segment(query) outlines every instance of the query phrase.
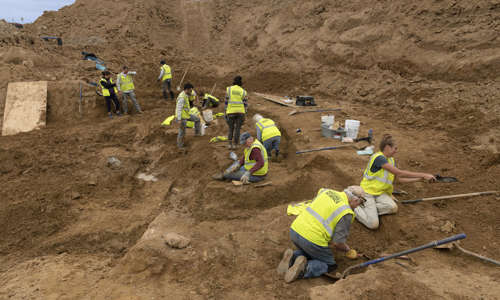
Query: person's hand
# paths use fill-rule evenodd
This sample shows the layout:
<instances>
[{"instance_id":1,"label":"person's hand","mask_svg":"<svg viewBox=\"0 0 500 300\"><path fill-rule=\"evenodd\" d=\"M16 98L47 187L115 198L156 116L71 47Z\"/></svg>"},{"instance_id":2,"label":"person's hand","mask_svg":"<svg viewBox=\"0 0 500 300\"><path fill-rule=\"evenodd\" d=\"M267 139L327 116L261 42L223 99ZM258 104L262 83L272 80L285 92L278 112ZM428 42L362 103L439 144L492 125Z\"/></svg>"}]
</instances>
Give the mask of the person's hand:
<instances>
[{"instance_id":1,"label":"person's hand","mask_svg":"<svg viewBox=\"0 0 500 300\"><path fill-rule=\"evenodd\" d=\"M358 254L357 251L351 248L350 250L346 252L345 256L350 259L354 259L353 260L358 258Z\"/></svg>"},{"instance_id":2,"label":"person's hand","mask_svg":"<svg viewBox=\"0 0 500 300\"><path fill-rule=\"evenodd\" d=\"M423 179L428 182L435 182L436 180L435 176L431 174L424 174Z\"/></svg>"},{"instance_id":3,"label":"person's hand","mask_svg":"<svg viewBox=\"0 0 500 300\"><path fill-rule=\"evenodd\" d=\"M248 171L246 171L243 175L240 180L243 184L248 184L249 182L250 176L250 172Z\"/></svg>"}]
</instances>

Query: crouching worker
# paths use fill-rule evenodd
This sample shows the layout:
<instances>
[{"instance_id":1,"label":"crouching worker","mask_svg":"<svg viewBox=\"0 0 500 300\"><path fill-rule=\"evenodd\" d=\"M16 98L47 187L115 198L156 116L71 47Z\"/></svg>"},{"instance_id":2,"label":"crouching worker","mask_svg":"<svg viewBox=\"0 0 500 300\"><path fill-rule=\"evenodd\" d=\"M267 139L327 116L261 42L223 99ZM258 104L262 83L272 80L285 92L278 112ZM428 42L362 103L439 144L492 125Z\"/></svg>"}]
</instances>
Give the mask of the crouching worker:
<instances>
[{"instance_id":1,"label":"crouching worker","mask_svg":"<svg viewBox=\"0 0 500 300\"><path fill-rule=\"evenodd\" d=\"M214 179L221 180L238 180L244 183L263 181L268 171L268 159L267 152L262 144L251 136L248 132L243 132L240 137L240 144L245 144L244 155L239 161L235 163L223 173L213 176Z\"/></svg>"},{"instance_id":2,"label":"crouching worker","mask_svg":"<svg viewBox=\"0 0 500 300\"><path fill-rule=\"evenodd\" d=\"M202 99L202 107L203 109L208 108L214 108L218 107L220 102L219 99L212 95L204 92L205 91L201 91L199 94Z\"/></svg>"},{"instance_id":3,"label":"crouching worker","mask_svg":"<svg viewBox=\"0 0 500 300\"><path fill-rule=\"evenodd\" d=\"M333 254L329 246L338 250L345 252L347 257L355 260L358 256L356 251L350 248L346 243L350 228L355 216L354 209L365 201L365 194L360 186L351 186L341 192L330 189L320 189L317 195L306 209L296 217L290 228L290 236L292 241L299 250L293 251L287 248L277 269L279 275L284 276L285 282L289 283L299 278L309 278L318 277L325 273L334 271L337 267Z\"/></svg>"},{"instance_id":4,"label":"crouching worker","mask_svg":"<svg viewBox=\"0 0 500 300\"><path fill-rule=\"evenodd\" d=\"M397 147L395 142L391 135L385 134L380 143L380 151L372 155L364 172L360 185L367 194L365 205L358 207L355 211L358 221L370 229L377 229L379 226L379 215L390 214L396 213L398 209L396 202L392 199L393 183L396 178L400 182L407 183L419 181L423 180L431 182L436 179L432 174L408 171L397 168L393 157L397 151Z\"/></svg>"},{"instance_id":5,"label":"crouching worker","mask_svg":"<svg viewBox=\"0 0 500 300\"><path fill-rule=\"evenodd\" d=\"M279 151L279 147L281 139L281 134L275 123L271 119L263 118L260 114L256 114L253 118L256 123L257 139L262 142L266 150L269 157L272 157L272 150L274 150L276 159L278 159Z\"/></svg>"}]
</instances>

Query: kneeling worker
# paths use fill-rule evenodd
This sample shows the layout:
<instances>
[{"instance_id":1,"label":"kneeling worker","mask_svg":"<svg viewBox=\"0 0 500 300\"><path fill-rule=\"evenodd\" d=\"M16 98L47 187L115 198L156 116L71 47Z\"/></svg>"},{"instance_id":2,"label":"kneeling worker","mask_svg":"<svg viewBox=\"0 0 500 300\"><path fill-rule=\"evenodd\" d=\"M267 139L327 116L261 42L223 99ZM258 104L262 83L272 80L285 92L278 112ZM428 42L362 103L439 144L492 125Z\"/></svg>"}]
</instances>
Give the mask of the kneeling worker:
<instances>
[{"instance_id":1,"label":"kneeling worker","mask_svg":"<svg viewBox=\"0 0 500 300\"><path fill-rule=\"evenodd\" d=\"M341 251L346 252L346 256L351 259L356 259L358 256L357 252L346 244L351 224L355 218L354 209L364 202L365 193L360 186L351 186L341 192L330 189L320 189L317 195L311 203L293 222L290 229L290 236L292 241L298 249L294 252L290 249L286 250L277 269L278 274L284 277L285 281L289 283L299 278L309 278L318 277L325 273L334 271L337 266L329 244Z\"/></svg>"},{"instance_id":2,"label":"kneeling worker","mask_svg":"<svg viewBox=\"0 0 500 300\"><path fill-rule=\"evenodd\" d=\"M253 118L256 123L257 139L262 142L264 146L267 151L268 157L272 157L272 150L275 150L275 156L277 160L279 153L279 147L281 138L281 134L279 130L275 124L272 120L267 118L263 118L260 114L256 114Z\"/></svg>"},{"instance_id":3,"label":"kneeling worker","mask_svg":"<svg viewBox=\"0 0 500 300\"><path fill-rule=\"evenodd\" d=\"M239 180L244 183L253 182L258 182L265 179L265 177L268 171L268 159L267 152L262 144L251 136L248 132L243 132L240 137L240 144L245 144L244 155L240 160L239 163L233 164L231 168L228 169L223 173L213 176L214 179L221 180Z\"/></svg>"},{"instance_id":4,"label":"kneeling worker","mask_svg":"<svg viewBox=\"0 0 500 300\"><path fill-rule=\"evenodd\" d=\"M194 97L193 90L193 85L190 83L186 83L184 86L184 90L179 94L177 98L176 109L176 118L177 122L180 122L179 130L177 140L177 144L178 148L184 148L184 139L186 128L187 122L192 120L195 124L195 135L200 136L201 127L200 118L190 113L190 100Z\"/></svg>"},{"instance_id":5,"label":"kneeling worker","mask_svg":"<svg viewBox=\"0 0 500 300\"><path fill-rule=\"evenodd\" d=\"M219 99L212 95L201 91L199 94L202 100L202 107L203 109L208 108L214 108L218 107L219 103L220 103Z\"/></svg>"}]
</instances>

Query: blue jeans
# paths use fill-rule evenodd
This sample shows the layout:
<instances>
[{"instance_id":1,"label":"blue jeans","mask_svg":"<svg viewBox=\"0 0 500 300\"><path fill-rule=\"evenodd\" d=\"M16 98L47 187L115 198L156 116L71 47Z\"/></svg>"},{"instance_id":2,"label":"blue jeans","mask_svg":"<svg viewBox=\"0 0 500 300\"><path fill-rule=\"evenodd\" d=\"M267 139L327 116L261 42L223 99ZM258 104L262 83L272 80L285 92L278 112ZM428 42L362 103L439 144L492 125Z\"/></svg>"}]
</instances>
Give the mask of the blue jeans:
<instances>
[{"instance_id":1,"label":"blue jeans","mask_svg":"<svg viewBox=\"0 0 500 300\"><path fill-rule=\"evenodd\" d=\"M223 176L224 179L236 180L240 180L241 178L244 174L246 170L243 165L239 170L228 174ZM249 181L253 183L261 181L265 179L265 176L258 176L250 175L249 180Z\"/></svg>"},{"instance_id":2,"label":"blue jeans","mask_svg":"<svg viewBox=\"0 0 500 300\"><path fill-rule=\"evenodd\" d=\"M294 251L291 262L292 266L295 260L299 256L304 256L308 259L307 264L303 277L304 278L309 278L318 277L325 273L330 272L336 269L337 265L335 261L331 250L329 247L325 247L319 246L307 240L300 235L292 229L290 229L290 236L292 241L299 250Z\"/></svg>"},{"instance_id":3,"label":"blue jeans","mask_svg":"<svg viewBox=\"0 0 500 300\"><path fill-rule=\"evenodd\" d=\"M267 151L268 157L272 156L271 155L271 152L273 149L276 150L276 154L277 156L279 152L280 136L276 136L271 138L270 138L263 142L263 145Z\"/></svg>"}]
</instances>

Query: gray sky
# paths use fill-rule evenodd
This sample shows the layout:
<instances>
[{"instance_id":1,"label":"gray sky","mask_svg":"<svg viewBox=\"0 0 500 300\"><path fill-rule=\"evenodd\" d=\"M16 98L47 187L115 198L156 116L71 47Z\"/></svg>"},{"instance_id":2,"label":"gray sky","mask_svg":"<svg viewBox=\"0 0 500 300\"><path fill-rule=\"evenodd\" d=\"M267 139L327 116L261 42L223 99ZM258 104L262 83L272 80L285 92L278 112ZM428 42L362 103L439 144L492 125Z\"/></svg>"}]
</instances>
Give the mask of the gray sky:
<instances>
[{"instance_id":1,"label":"gray sky","mask_svg":"<svg viewBox=\"0 0 500 300\"><path fill-rule=\"evenodd\" d=\"M25 18L22 23L30 23L35 21L38 17L42 15L43 11L48 10L57 10L62 7L71 4L75 2L75 0L0 0L0 19L4 19L9 22L17 22L21 23L21 18Z\"/></svg>"}]
</instances>

